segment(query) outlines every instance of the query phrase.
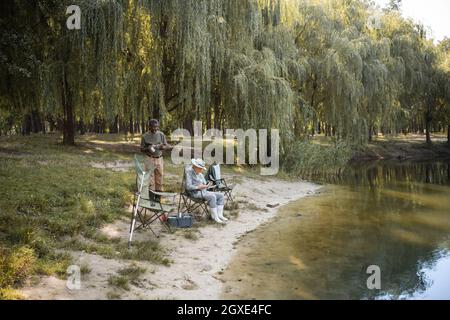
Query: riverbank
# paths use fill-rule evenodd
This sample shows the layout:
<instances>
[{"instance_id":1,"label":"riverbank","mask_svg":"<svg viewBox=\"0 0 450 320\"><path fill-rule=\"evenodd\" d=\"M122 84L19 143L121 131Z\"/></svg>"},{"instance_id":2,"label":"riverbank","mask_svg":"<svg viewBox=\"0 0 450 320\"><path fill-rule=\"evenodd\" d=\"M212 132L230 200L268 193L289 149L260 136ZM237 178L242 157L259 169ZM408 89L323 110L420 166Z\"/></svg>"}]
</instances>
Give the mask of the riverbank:
<instances>
[{"instance_id":1,"label":"riverbank","mask_svg":"<svg viewBox=\"0 0 450 320\"><path fill-rule=\"evenodd\" d=\"M71 251L74 265L81 265L90 270L81 277L81 290L71 290L67 289L65 280L51 276L35 279L35 283L22 289L21 294L27 299L109 299L113 298L128 299L218 299L226 283L221 282L220 276L236 252L236 245L240 238L266 223L277 214L278 208L290 202L314 193L319 189L318 185L302 181L290 182L273 178L253 178L241 176L229 177L238 179L234 192L239 208L234 208L230 221L225 225L217 225L209 222L191 230L180 230L172 234L162 233L159 241L171 263L166 266L144 261L126 261L119 259L108 259L98 255L80 251ZM129 225L125 218L102 228L102 233L111 239L126 238ZM142 270L139 279L131 280L126 289L120 287L111 279L120 279L123 270L128 269ZM151 231L137 233L136 241L145 241L152 237ZM229 209L225 214L231 214Z\"/></svg>"},{"instance_id":2,"label":"riverbank","mask_svg":"<svg viewBox=\"0 0 450 320\"><path fill-rule=\"evenodd\" d=\"M401 160L426 161L444 159L450 159L450 146L445 135L438 135L432 136L432 144L430 145L426 144L424 135L411 135L389 138L379 137L371 143L370 142L363 151L355 154L352 161L359 162L382 160Z\"/></svg>"}]
</instances>

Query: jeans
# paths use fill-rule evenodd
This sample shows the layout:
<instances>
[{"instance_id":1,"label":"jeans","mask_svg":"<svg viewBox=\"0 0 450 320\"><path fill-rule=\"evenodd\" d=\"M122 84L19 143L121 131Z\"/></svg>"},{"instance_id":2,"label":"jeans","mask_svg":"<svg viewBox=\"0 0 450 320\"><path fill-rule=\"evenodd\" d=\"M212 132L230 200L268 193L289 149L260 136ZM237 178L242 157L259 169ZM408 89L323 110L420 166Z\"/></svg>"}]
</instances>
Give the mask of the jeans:
<instances>
[{"instance_id":1,"label":"jeans","mask_svg":"<svg viewBox=\"0 0 450 320\"><path fill-rule=\"evenodd\" d=\"M213 209L217 207L218 206L223 206L224 204L224 195L221 193L217 192L203 191L200 195L199 193L193 197L201 199L202 198L207 201L208 206Z\"/></svg>"},{"instance_id":2,"label":"jeans","mask_svg":"<svg viewBox=\"0 0 450 320\"><path fill-rule=\"evenodd\" d=\"M163 180L164 164L163 159L162 157L158 158L146 157L144 164L144 170L146 170L147 171L151 164L155 166L155 168L150 177L150 184L149 188L154 191L163 191Z\"/></svg>"}]
</instances>

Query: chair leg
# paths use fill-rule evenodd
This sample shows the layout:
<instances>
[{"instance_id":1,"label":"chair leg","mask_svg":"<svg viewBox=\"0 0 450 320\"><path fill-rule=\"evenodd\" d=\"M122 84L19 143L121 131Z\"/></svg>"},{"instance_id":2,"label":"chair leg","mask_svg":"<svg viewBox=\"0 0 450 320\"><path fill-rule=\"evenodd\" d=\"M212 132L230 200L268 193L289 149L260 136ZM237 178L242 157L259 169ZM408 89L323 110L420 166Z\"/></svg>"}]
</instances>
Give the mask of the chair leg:
<instances>
[{"instance_id":1,"label":"chair leg","mask_svg":"<svg viewBox=\"0 0 450 320\"><path fill-rule=\"evenodd\" d=\"M188 200L185 196L181 194L180 196L178 209L178 213L179 213L185 210L188 211L189 211L190 207L189 208Z\"/></svg>"},{"instance_id":2,"label":"chair leg","mask_svg":"<svg viewBox=\"0 0 450 320\"><path fill-rule=\"evenodd\" d=\"M149 226L148 227L157 239L158 237L159 239L159 235L156 234L153 229Z\"/></svg>"},{"instance_id":3,"label":"chair leg","mask_svg":"<svg viewBox=\"0 0 450 320\"><path fill-rule=\"evenodd\" d=\"M232 201L230 202L234 202L234 201L231 191L227 191L226 195L227 195L228 200Z\"/></svg>"},{"instance_id":4,"label":"chair leg","mask_svg":"<svg viewBox=\"0 0 450 320\"><path fill-rule=\"evenodd\" d=\"M162 224L165 229L170 233L172 233L172 230L169 224L166 222L161 221Z\"/></svg>"},{"instance_id":5,"label":"chair leg","mask_svg":"<svg viewBox=\"0 0 450 320\"><path fill-rule=\"evenodd\" d=\"M156 212L150 211L154 214L148 215L147 213L148 209L143 209L144 214L142 215L141 213L140 218L142 222L140 226L138 228L142 227L143 228L147 229L148 227L153 234L157 239L161 236L155 232L151 226L156 220L159 220L163 226L164 227L165 227L168 232L172 232L169 225L161 219L165 214L165 212ZM139 217L139 212L138 215Z\"/></svg>"},{"instance_id":6,"label":"chair leg","mask_svg":"<svg viewBox=\"0 0 450 320\"><path fill-rule=\"evenodd\" d=\"M181 206L183 196L184 195L180 194L178 204L178 213L180 213L183 208Z\"/></svg>"},{"instance_id":7,"label":"chair leg","mask_svg":"<svg viewBox=\"0 0 450 320\"><path fill-rule=\"evenodd\" d=\"M204 204L203 202L203 215L206 217L208 217L209 214L208 207L205 202Z\"/></svg>"},{"instance_id":8,"label":"chair leg","mask_svg":"<svg viewBox=\"0 0 450 320\"><path fill-rule=\"evenodd\" d=\"M207 216L209 212L207 206L205 202L196 202L192 200L188 197L183 195L180 195L178 210L181 212L184 210L187 212L194 214L196 218L202 218L206 215ZM200 213L195 213L200 210Z\"/></svg>"},{"instance_id":9,"label":"chair leg","mask_svg":"<svg viewBox=\"0 0 450 320\"><path fill-rule=\"evenodd\" d=\"M138 213L138 209L136 204L133 209L133 214L131 222L130 230L130 234L128 244L129 249L131 246L133 234L136 222L136 220Z\"/></svg>"}]
</instances>

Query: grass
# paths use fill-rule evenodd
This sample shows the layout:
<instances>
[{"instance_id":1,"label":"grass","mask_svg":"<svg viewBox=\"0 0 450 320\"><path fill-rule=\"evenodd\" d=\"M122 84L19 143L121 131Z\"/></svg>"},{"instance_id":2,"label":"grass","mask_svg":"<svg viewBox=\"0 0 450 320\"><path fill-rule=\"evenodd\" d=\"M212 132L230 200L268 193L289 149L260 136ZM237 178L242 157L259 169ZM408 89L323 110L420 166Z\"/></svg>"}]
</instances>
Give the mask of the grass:
<instances>
[{"instance_id":1,"label":"grass","mask_svg":"<svg viewBox=\"0 0 450 320\"><path fill-rule=\"evenodd\" d=\"M82 251L91 254L97 254L110 259L121 259L128 260L147 261L168 266L172 262L165 256L165 252L162 246L156 241L151 240L147 241L134 241L131 249L128 248L128 243L119 239L109 240L97 240L100 238L96 236L95 241L88 238L72 238L65 241L60 244L60 247L76 251Z\"/></svg>"},{"instance_id":2,"label":"grass","mask_svg":"<svg viewBox=\"0 0 450 320\"><path fill-rule=\"evenodd\" d=\"M119 300L121 298L121 294L115 290L113 291L111 291L107 292L106 296L108 300Z\"/></svg>"},{"instance_id":3,"label":"grass","mask_svg":"<svg viewBox=\"0 0 450 320\"><path fill-rule=\"evenodd\" d=\"M188 229L178 229L177 232L181 232L184 238L195 241L199 239L199 229L197 228L190 228Z\"/></svg>"},{"instance_id":4,"label":"grass","mask_svg":"<svg viewBox=\"0 0 450 320\"><path fill-rule=\"evenodd\" d=\"M85 264L81 265L80 269L81 275L86 275L91 273L92 271L92 270L89 265Z\"/></svg>"},{"instance_id":5,"label":"grass","mask_svg":"<svg viewBox=\"0 0 450 320\"><path fill-rule=\"evenodd\" d=\"M132 169L123 172L94 168L91 163L118 161L131 161L133 152L140 152L136 144L127 142L120 138L106 135L98 136L87 136L78 138L76 147L69 147L59 144L60 136L53 134L28 136L0 137L0 251L0 295L4 298L14 298L14 289L20 288L26 278L33 275L52 275L65 276L67 267L71 264L71 258L69 254L56 253L56 249L70 250L77 247L88 252L94 252L110 257L117 257L132 260L145 260L165 264L170 263L157 243L137 243L130 252L125 243L103 239L98 234L99 228L129 214L125 208L131 204L134 187L135 175ZM79 237L87 241L78 244L64 239L76 239Z\"/></svg>"},{"instance_id":6,"label":"grass","mask_svg":"<svg viewBox=\"0 0 450 320\"><path fill-rule=\"evenodd\" d=\"M248 203L248 202L241 200L237 201L231 202L230 201L226 204L224 209L228 212L230 216L235 217L235 218L239 216L239 211L243 203Z\"/></svg>"},{"instance_id":7,"label":"grass","mask_svg":"<svg viewBox=\"0 0 450 320\"><path fill-rule=\"evenodd\" d=\"M127 291L130 290L130 285L137 285L140 276L146 272L146 269L137 266L133 264L129 266L118 271L118 275L114 275L110 276L108 280L108 284L116 288L122 289Z\"/></svg>"}]
</instances>

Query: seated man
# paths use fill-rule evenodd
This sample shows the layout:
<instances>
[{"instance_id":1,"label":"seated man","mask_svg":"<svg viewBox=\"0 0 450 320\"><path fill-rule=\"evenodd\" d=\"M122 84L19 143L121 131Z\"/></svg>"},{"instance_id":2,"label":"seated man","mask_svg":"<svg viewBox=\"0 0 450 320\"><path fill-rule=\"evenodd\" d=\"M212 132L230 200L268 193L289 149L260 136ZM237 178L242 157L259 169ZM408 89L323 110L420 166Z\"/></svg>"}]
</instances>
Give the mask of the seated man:
<instances>
[{"instance_id":1,"label":"seated man","mask_svg":"<svg viewBox=\"0 0 450 320\"><path fill-rule=\"evenodd\" d=\"M198 159L191 159L192 166L186 169L186 184L185 188L191 197L200 199L204 199L207 201L211 216L214 221L218 223L223 223L229 220L223 216L224 202L224 195L218 192L211 192L206 190L211 187L211 184L207 184L203 172L206 169L204 160Z\"/></svg>"}]
</instances>

